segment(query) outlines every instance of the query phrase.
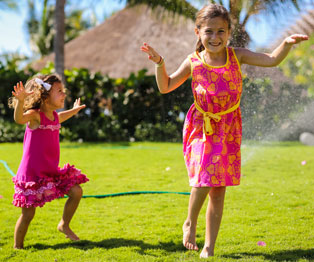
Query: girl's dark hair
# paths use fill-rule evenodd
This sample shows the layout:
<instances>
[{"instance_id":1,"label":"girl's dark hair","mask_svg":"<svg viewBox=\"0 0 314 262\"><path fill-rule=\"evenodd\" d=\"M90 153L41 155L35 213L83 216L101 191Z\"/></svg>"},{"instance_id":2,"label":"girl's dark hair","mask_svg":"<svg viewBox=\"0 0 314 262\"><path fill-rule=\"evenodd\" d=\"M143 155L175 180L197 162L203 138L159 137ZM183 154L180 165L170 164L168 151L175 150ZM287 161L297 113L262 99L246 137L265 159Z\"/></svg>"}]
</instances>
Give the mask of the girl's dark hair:
<instances>
[{"instance_id":1,"label":"girl's dark hair","mask_svg":"<svg viewBox=\"0 0 314 262\"><path fill-rule=\"evenodd\" d=\"M28 91L33 91L33 93L27 97L24 101L23 110L25 113L27 110L34 109L39 109L44 100L46 100L49 96L51 89L48 91L40 84L35 81L36 77L51 85L52 87L54 83L62 83L61 81L61 77L57 74L51 74L47 75L37 75L32 78L26 82L25 86L25 90ZM13 96L9 98L9 107L14 108L15 108L17 101L17 99Z\"/></svg>"},{"instance_id":2,"label":"girl's dark hair","mask_svg":"<svg viewBox=\"0 0 314 262\"><path fill-rule=\"evenodd\" d=\"M216 4L210 4L205 6L197 13L195 22L196 28L200 29L203 24L206 20L218 17L220 17L225 20L228 24L228 28L230 31L231 27L231 20L229 16L229 14L226 8L220 5ZM196 51L199 52L203 51L205 49L201 42L201 39L198 39L196 46Z\"/></svg>"}]
</instances>

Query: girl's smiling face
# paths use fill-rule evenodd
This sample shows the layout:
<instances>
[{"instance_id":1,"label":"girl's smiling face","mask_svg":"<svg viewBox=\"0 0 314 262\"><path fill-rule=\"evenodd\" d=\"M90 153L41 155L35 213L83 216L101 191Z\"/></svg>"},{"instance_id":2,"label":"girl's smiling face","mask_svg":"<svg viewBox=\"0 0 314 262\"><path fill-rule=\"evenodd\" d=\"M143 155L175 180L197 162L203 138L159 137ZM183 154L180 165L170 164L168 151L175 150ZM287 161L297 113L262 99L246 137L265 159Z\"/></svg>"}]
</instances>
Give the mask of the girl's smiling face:
<instances>
[{"instance_id":1,"label":"girl's smiling face","mask_svg":"<svg viewBox=\"0 0 314 262\"><path fill-rule=\"evenodd\" d=\"M66 96L64 88L62 83L58 82L55 82L52 86L50 92L49 91L49 96L45 102L47 105L51 106L54 110L56 109L60 109L64 107L64 101Z\"/></svg>"},{"instance_id":2,"label":"girl's smiling face","mask_svg":"<svg viewBox=\"0 0 314 262\"><path fill-rule=\"evenodd\" d=\"M222 18L220 17L214 17L216 18L207 19L202 25L200 29L196 28L195 31L196 35L200 38L205 50L211 53L218 53L222 51L224 51L224 49L227 45L228 40L230 35L230 31L228 27L228 22Z\"/></svg>"}]
</instances>

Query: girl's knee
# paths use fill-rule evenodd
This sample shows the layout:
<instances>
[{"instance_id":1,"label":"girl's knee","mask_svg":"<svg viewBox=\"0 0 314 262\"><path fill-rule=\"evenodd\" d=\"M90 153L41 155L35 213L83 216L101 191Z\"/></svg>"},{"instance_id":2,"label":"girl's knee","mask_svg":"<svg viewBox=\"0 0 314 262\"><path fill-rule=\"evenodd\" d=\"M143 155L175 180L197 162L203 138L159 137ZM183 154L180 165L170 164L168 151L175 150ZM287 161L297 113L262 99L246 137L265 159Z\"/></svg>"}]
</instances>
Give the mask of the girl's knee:
<instances>
[{"instance_id":1,"label":"girl's knee","mask_svg":"<svg viewBox=\"0 0 314 262\"><path fill-rule=\"evenodd\" d=\"M81 198L83 194L83 192L82 188L78 185L75 185L69 190L68 195L70 197L77 198Z\"/></svg>"},{"instance_id":2,"label":"girl's knee","mask_svg":"<svg viewBox=\"0 0 314 262\"><path fill-rule=\"evenodd\" d=\"M215 188L211 188L210 192L209 194L211 199L215 200L219 200L224 199L226 188L227 187L219 187Z\"/></svg>"},{"instance_id":3,"label":"girl's knee","mask_svg":"<svg viewBox=\"0 0 314 262\"><path fill-rule=\"evenodd\" d=\"M22 219L25 221L29 222L33 219L35 215L35 210L37 209L33 208L22 208Z\"/></svg>"}]
</instances>

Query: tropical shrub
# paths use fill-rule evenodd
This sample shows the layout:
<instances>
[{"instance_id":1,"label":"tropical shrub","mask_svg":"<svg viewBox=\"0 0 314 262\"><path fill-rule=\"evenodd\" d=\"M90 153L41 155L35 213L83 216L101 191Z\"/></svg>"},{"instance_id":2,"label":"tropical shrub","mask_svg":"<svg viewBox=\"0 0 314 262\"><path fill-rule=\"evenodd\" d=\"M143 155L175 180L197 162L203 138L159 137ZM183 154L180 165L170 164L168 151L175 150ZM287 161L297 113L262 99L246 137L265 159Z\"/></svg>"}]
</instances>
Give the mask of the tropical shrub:
<instances>
[{"instance_id":1,"label":"tropical shrub","mask_svg":"<svg viewBox=\"0 0 314 262\"><path fill-rule=\"evenodd\" d=\"M62 124L60 133L61 139L71 141L182 141L182 130L185 115L193 102L193 97L190 86L191 78L178 89L168 94L162 95L158 90L154 76L147 76L145 70L140 71L136 74L132 74L127 78L112 79L99 73L91 73L86 69L75 69L65 71L67 98L65 108L71 108L76 98L81 98L81 102L86 105L86 109ZM308 99L304 94L307 90L301 85L295 86L283 83L280 88L275 88L269 79L256 79L244 78L243 83L243 94L241 104L243 123L243 138L248 139L277 139L273 135L275 130L281 127L283 121L294 117L295 112L299 112ZM30 69L26 72L20 70L12 64L0 64L0 109L2 118L0 122L0 142L22 141L24 127L13 123L13 109L8 109L7 101L10 96L13 85L20 80L24 82L35 73ZM51 64L42 70L43 74L53 73L54 68Z\"/></svg>"},{"instance_id":2,"label":"tropical shrub","mask_svg":"<svg viewBox=\"0 0 314 262\"><path fill-rule=\"evenodd\" d=\"M308 40L301 43L297 46L289 53L287 57L280 65L280 66L285 74L293 79L295 83L303 85L307 87L308 91L310 97L314 97L314 38L314 33Z\"/></svg>"}]
</instances>

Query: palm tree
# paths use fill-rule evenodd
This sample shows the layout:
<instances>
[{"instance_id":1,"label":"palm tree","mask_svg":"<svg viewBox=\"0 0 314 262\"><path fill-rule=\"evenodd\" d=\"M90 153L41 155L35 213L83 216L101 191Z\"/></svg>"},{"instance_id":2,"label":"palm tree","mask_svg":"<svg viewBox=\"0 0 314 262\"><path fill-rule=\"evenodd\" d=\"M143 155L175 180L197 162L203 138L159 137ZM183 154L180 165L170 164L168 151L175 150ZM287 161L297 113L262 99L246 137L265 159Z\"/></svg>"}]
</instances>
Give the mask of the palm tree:
<instances>
[{"instance_id":1,"label":"palm tree","mask_svg":"<svg viewBox=\"0 0 314 262\"><path fill-rule=\"evenodd\" d=\"M56 0L55 15L55 33L54 42L55 64L55 68L57 73L61 76L64 83L65 83L64 74L64 47L65 25L65 14L64 9L66 0Z\"/></svg>"},{"instance_id":2,"label":"palm tree","mask_svg":"<svg viewBox=\"0 0 314 262\"><path fill-rule=\"evenodd\" d=\"M78 9L72 10L65 18L64 9L66 2L56 5L48 5L48 0L44 0L42 4L43 8L42 9L41 17L38 18L35 11L35 0L28 0L29 17L27 21L27 27L30 38L31 48L34 53L43 56L47 55L54 51L55 51L55 57L56 71L61 75L64 62L61 62L62 56L60 48L66 43L79 35L83 31L93 26L93 23L83 17L84 10ZM65 31L61 33L63 37L60 35L56 36L56 32L60 33L60 28ZM60 8L63 14L59 19ZM59 51L56 52L55 44ZM65 23L59 27L59 23Z\"/></svg>"},{"instance_id":3,"label":"palm tree","mask_svg":"<svg viewBox=\"0 0 314 262\"><path fill-rule=\"evenodd\" d=\"M145 4L154 9L158 7L163 7L165 11L166 10L169 11L173 14L177 14L182 15L188 18L195 19L195 16L198 10L195 7L185 0L173 0L169 1L161 0L126 0L126 3L130 6Z\"/></svg>"},{"instance_id":4,"label":"palm tree","mask_svg":"<svg viewBox=\"0 0 314 262\"><path fill-rule=\"evenodd\" d=\"M299 3L307 1L303 0L286 0L285 3L281 0L229 0L229 12L233 27L231 40L230 43L233 46L246 47L250 39L248 34L245 28L248 21L251 17L263 11L266 11L274 14L275 15L285 10L292 5L299 11ZM217 1L221 4L222 4L222 1ZM242 15L245 18L240 19Z\"/></svg>"},{"instance_id":5,"label":"palm tree","mask_svg":"<svg viewBox=\"0 0 314 262\"><path fill-rule=\"evenodd\" d=\"M55 29L54 30L55 10L55 5L48 5L48 1L44 0L42 4L42 11L39 18L35 10L39 8L35 8L35 0L28 0L28 18L26 23L30 39L31 49L34 53L43 56L47 55L53 52ZM75 9L68 14L65 19L65 35L64 39L65 43L66 43L77 37L80 33L93 26L92 22L88 20L83 18L83 14L84 10L79 9Z\"/></svg>"},{"instance_id":6,"label":"palm tree","mask_svg":"<svg viewBox=\"0 0 314 262\"><path fill-rule=\"evenodd\" d=\"M44 0L43 6L43 10L40 19L37 19L35 9L35 4L34 0L28 0L28 9L29 17L26 23L30 39L31 49L34 53L38 53L43 56L48 54L52 51L53 41L53 22L54 8L51 6L47 6L48 0Z\"/></svg>"}]
</instances>

